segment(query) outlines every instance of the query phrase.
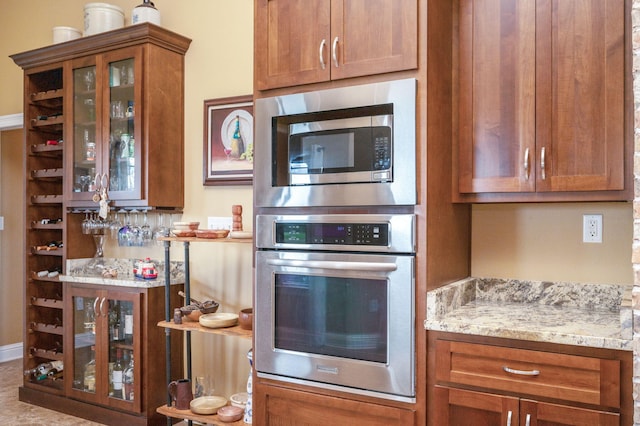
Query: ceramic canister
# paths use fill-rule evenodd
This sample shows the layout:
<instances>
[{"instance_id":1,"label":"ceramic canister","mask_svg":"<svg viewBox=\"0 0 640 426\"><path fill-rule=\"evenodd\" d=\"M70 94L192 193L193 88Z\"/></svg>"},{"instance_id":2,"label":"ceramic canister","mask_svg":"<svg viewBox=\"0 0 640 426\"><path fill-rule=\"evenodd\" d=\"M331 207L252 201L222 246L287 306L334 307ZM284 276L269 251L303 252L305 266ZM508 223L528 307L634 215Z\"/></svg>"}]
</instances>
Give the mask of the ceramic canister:
<instances>
[{"instance_id":1,"label":"ceramic canister","mask_svg":"<svg viewBox=\"0 0 640 426\"><path fill-rule=\"evenodd\" d=\"M131 23L136 24L140 23L147 22L160 26L161 24L160 12L156 9L153 3L146 0L143 3L137 6L133 9L132 14Z\"/></svg>"},{"instance_id":2,"label":"ceramic canister","mask_svg":"<svg viewBox=\"0 0 640 426\"><path fill-rule=\"evenodd\" d=\"M79 38L82 34L78 29L66 26L57 26L53 28L53 43L55 44L68 41Z\"/></svg>"},{"instance_id":3,"label":"ceramic canister","mask_svg":"<svg viewBox=\"0 0 640 426\"><path fill-rule=\"evenodd\" d=\"M124 12L120 7L104 3L89 3L84 6L84 36L91 35L124 27Z\"/></svg>"}]
</instances>

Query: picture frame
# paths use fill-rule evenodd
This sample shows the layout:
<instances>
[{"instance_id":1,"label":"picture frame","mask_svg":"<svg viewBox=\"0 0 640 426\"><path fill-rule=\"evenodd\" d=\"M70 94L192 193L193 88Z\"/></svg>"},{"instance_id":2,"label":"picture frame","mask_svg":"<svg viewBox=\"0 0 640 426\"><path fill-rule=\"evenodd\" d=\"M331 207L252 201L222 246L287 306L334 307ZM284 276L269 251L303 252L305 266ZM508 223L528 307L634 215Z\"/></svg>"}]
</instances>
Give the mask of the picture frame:
<instances>
[{"instance_id":1,"label":"picture frame","mask_svg":"<svg viewBox=\"0 0 640 426\"><path fill-rule=\"evenodd\" d=\"M204 100L204 135L203 158L203 186L226 185L251 185L253 181L253 95L238 96Z\"/></svg>"}]
</instances>

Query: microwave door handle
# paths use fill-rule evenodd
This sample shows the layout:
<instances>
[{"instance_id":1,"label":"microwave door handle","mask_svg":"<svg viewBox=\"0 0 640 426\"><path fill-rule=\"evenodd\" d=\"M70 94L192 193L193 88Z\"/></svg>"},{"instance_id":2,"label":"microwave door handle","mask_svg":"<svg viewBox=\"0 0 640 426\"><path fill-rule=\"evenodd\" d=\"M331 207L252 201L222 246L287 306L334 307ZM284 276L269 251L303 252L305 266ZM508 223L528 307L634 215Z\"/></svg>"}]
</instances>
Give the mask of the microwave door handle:
<instances>
[{"instance_id":1,"label":"microwave door handle","mask_svg":"<svg viewBox=\"0 0 640 426\"><path fill-rule=\"evenodd\" d=\"M314 269L349 270L356 271L385 272L395 271L398 266L394 263L360 262L334 261L320 261L298 260L274 259L269 259L265 262L269 265L275 266L300 267Z\"/></svg>"}]
</instances>

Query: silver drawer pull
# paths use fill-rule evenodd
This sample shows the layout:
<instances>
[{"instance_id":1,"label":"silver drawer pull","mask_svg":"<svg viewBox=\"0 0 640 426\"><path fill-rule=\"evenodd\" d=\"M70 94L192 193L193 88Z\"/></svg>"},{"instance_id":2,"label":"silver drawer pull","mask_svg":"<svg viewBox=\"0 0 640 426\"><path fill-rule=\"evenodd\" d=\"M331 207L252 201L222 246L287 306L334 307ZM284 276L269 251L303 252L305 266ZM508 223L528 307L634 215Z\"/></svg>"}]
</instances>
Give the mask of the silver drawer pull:
<instances>
[{"instance_id":1,"label":"silver drawer pull","mask_svg":"<svg viewBox=\"0 0 640 426\"><path fill-rule=\"evenodd\" d=\"M507 426L511 426L512 418L512 411L510 410L508 411L507 420Z\"/></svg>"},{"instance_id":2,"label":"silver drawer pull","mask_svg":"<svg viewBox=\"0 0 640 426\"><path fill-rule=\"evenodd\" d=\"M531 422L531 414L527 414L526 417L526 419L525 426L530 426Z\"/></svg>"},{"instance_id":3,"label":"silver drawer pull","mask_svg":"<svg viewBox=\"0 0 640 426\"><path fill-rule=\"evenodd\" d=\"M503 370L508 373L519 375L530 376L537 376L541 373L540 372L539 370L522 370L512 369L506 366L503 366Z\"/></svg>"}]
</instances>

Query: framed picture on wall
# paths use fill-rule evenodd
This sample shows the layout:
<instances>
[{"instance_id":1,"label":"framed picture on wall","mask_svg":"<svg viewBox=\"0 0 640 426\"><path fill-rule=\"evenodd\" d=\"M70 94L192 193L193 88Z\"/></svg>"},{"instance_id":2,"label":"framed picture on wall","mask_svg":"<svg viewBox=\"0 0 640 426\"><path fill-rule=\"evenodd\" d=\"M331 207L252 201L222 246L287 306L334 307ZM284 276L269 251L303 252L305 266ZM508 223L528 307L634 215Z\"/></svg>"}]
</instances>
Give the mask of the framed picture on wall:
<instances>
[{"instance_id":1,"label":"framed picture on wall","mask_svg":"<svg viewBox=\"0 0 640 426\"><path fill-rule=\"evenodd\" d=\"M252 184L253 176L253 100L252 95L241 96L204 100L204 138L203 185L207 186L216 185L241 185Z\"/></svg>"}]
</instances>

